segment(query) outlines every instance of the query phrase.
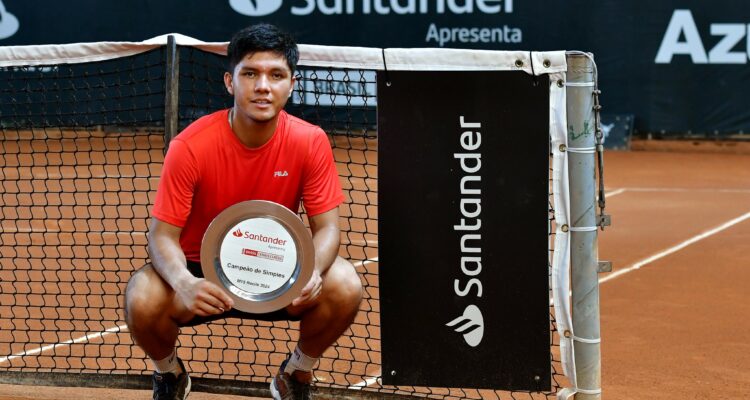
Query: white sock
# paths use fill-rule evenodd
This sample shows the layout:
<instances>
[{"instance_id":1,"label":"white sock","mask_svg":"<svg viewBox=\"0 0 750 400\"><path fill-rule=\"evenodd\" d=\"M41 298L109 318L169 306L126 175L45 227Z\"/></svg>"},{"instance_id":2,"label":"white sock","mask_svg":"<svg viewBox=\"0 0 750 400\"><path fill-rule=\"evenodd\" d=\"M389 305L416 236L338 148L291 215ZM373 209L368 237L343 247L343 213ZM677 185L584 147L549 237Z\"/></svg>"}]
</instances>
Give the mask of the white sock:
<instances>
[{"instance_id":1,"label":"white sock","mask_svg":"<svg viewBox=\"0 0 750 400\"><path fill-rule=\"evenodd\" d=\"M285 373L292 374L295 370L299 370L307 372L310 372L318 361L318 358L314 358L310 357L305 354L300 350L299 346L297 346L292 354L291 354L284 370Z\"/></svg>"},{"instance_id":2,"label":"white sock","mask_svg":"<svg viewBox=\"0 0 750 400\"><path fill-rule=\"evenodd\" d=\"M172 373L176 376L183 372L181 369L176 356L176 352L174 349L171 354L165 358L161 360L151 360L157 372L162 374L165 373Z\"/></svg>"}]
</instances>

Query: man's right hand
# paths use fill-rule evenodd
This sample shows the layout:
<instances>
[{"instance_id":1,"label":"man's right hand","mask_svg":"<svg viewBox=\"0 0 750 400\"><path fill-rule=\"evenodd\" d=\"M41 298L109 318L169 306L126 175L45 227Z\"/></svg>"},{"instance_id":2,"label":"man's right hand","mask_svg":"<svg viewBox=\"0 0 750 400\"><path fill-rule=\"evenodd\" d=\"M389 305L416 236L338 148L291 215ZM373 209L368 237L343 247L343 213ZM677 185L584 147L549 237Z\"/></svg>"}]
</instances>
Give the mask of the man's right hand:
<instances>
[{"instance_id":1,"label":"man's right hand","mask_svg":"<svg viewBox=\"0 0 750 400\"><path fill-rule=\"evenodd\" d=\"M149 252L155 269L174 291L177 298L188 311L199 316L205 316L221 314L233 307L233 301L220 287L204 279L195 277L187 270L185 256L179 242L182 228L153 218L149 231L148 244Z\"/></svg>"},{"instance_id":2,"label":"man's right hand","mask_svg":"<svg viewBox=\"0 0 750 400\"><path fill-rule=\"evenodd\" d=\"M175 292L178 299L191 313L200 316L205 316L221 314L227 311L233 307L233 300L217 285L204 279L191 276L175 287Z\"/></svg>"}]
</instances>

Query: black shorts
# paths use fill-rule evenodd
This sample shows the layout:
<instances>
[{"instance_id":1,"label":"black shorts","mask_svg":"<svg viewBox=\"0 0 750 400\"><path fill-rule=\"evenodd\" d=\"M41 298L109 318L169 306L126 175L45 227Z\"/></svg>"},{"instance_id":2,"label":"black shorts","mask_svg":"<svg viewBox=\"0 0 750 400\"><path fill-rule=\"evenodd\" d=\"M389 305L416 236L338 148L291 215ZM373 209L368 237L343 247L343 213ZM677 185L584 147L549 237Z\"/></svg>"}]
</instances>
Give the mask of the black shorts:
<instances>
[{"instance_id":1,"label":"black shorts","mask_svg":"<svg viewBox=\"0 0 750 400\"><path fill-rule=\"evenodd\" d=\"M179 325L182 326L195 326L220 319L229 318L233 318L250 319L266 321L280 321L284 320L299 321L300 317L290 315L285 308L283 309L268 313L260 314L256 314L240 311L235 309L231 309L222 314L207 316L206 317L198 316L187 322ZM188 260L187 262L187 266L192 275L200 278L204 277L200 263Z\"/></svg>"}]
</instances>

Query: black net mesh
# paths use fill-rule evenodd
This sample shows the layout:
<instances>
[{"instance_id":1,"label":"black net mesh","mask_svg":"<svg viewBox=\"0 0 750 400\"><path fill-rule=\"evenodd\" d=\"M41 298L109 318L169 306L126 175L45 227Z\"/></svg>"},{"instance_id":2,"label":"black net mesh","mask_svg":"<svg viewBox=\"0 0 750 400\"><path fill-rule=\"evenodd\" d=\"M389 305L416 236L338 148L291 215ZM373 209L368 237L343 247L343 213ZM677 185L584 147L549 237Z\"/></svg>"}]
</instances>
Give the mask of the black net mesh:
<instances>
[{"instance_id":1,"label":"black net mesh","mask_svg":"<svg viewBox=\"0 0 750 400\"><path fill-rule=\"evenodd\" d=\"M128 335L118 331L125 329L122 318L123 290L132 271L146 262L146 225L163 156L164 84L164 57L161 49L135 57L89 64L10 68L0 70L0 277L0 369L7 371L99 372L118 370L123 372L144 367Z\"/></svg>"},{"instance_id":2,"label":"black net mesh","mask_svg":"<svg viewBox=\"0 0 750 400\"><path fill-rule=\"evenodd\" d=\"M0 317L0 375L62 373L116 385L120 376L149 376L151 365L141 350L133 344L123 320L124 289L132 272L147 262L146 237L148 219L163 161L164 143L165 51L161 49L131 57L95 63L38 67L6 68L0 72ZM555 398L555 392L566 383L562 377L555 323L550 309L552 388L549 392L513 392L486 390L383 386L380 382L381 368L378 274L377 145L375 71L301 67L288 112L320 126L328 133L347 200L341 208L342 244L340 254L355 264L365 288L365 298L354 324L322 358L315 374L318 388L335 397L382 398L395 395L448 399L520 399ZM229 319L181 330L178 354L186 363L193 377L216 386L205 390L220 391L221 381L251 388L265 388L281 362L294 347L299 333L297 323ZM181 128L203 115L232 105L223 85L224 57L189 48L179 49L179 120ZM482 374L482 365L465 373Z\"/></svg>"}]
</instances>

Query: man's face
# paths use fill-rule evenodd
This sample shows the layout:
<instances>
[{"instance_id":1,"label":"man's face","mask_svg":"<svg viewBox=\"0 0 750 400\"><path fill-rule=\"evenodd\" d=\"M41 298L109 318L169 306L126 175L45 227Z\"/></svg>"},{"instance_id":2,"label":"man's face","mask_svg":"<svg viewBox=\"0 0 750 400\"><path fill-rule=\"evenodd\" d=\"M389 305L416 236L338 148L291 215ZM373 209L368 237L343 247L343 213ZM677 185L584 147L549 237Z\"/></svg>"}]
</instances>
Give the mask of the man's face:
<instances>
[{"instance_id":1,"label":"man's face","mask_svg":"<svg viewBox=\"0 0 750 400\"><path fill-rule=\"evenodd\" d=\"M225 84L229 92L234 96L235 112L239 116L248 118L254 122L261 123L273 120L284 107L293 88L295 80L284 56L270 51L263 51L246 55L236 66L232 75L225 73Z\"/></svg>"}]
</instances>

